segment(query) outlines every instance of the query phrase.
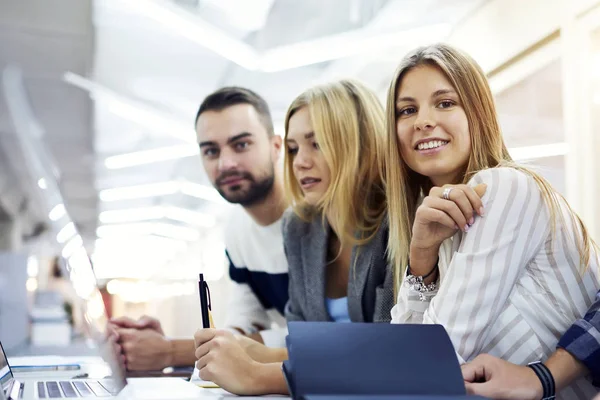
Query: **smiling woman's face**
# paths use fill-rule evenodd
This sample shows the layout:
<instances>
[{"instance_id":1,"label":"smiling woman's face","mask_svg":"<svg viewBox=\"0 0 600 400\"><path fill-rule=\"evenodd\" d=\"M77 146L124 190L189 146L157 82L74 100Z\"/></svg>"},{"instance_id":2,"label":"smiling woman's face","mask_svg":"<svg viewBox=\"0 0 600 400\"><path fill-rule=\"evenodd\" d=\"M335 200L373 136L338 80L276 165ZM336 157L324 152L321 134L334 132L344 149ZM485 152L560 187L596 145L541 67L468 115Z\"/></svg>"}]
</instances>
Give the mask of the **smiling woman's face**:
<instances>
[{"instance_id":1,"label":"smiling woman's face","mask_svg":"<svg viewBox=\"0 0 600 400\"><path fill-rule=\"evenodd\" d=\"M466 167L471 151L471 145L468 120L458 95L452 85L441 70L433 66L423 65L414 68L406 73L399 85L396 95L396 131L401 155L410 169L422 175L429 177L434 185L439 186L455 182Z\"/></svg>"}]
</instances>

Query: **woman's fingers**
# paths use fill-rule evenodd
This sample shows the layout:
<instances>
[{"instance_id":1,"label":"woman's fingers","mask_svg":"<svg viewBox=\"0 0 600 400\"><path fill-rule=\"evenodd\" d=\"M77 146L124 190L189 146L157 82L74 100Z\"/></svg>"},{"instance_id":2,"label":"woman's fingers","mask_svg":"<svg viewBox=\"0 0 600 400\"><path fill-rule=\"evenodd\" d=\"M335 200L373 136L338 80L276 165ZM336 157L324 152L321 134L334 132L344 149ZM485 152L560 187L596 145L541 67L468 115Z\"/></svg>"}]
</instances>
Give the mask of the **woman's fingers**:
<instances>
[{"instance_id":1,"label":"woman's fingers","mask_svg":"<svg viewBox=\"0 0 600 400\"><path fill-rule=\"evenodd\" d=\"M483 203L481 199L485 193L487 189L487 185L485 183L481 183L474 187L472 187L465 185L461 185L461 188L466 196L469 200L473 208L480 216L484 215Z\"/></svg>"},{"instance_id":2,"label":"woman's fingers","mask_svg":"<svg viewBox=\"0 0 600 400\"><path fill-rule=\"evenodd\" d=\"M417 210L416 217L416 221L421 221L432 222L440 224L448 228L453 229L459 229L457 224L453 217L450 216L446 211L435 206L437 200L441 200L433 198L433 200L426 202L430 203L434 203L434 206L423 203L423 205ZM456 209L455 214L462 215L455 205Z\"/></svg>"},{"instance_id":3,"label":"woman's fingers","mask_svg":"<svg viewBox=\"0 0 600 400\"><path fill-rule=\"evenodd\" d=\"M475 214L483 215L484 213L483 203L481 199L487 188L487 185L482 183L473 188L467 185L447 185L443 187L436 187L432 188L429 194L429 197L435 197L456 203L463 213L469 225L473 225Z\"/></svg>"},{"instance_id":4,"label":"woman's fingers","mask_svg":"<svg viewBox=\"0 0 600 400\"><path fill-rule=\"evenodd\" d=\"M464 231L468 231L469 225L469 219L470 215L465 216L459 205L455 202L432 196L428 196L423 202L423 205L427 208L434 209L442 212L448 216L452 221L450 226L446 223L439 222L444 225L456 229L460 229ZM438 216L438 214L430 214L433 216Z\"/></svg>"}]
</instances>

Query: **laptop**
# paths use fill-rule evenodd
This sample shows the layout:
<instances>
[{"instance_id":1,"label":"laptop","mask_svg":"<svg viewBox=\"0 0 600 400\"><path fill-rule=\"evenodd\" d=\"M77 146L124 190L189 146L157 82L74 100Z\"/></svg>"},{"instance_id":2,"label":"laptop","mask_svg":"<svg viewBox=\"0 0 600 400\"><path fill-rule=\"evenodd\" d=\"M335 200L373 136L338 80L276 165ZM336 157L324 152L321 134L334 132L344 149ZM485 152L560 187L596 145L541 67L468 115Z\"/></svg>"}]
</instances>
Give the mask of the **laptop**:
<instances>
[{"instance_id":1,"label":"laptop","mask_svg":"<svg viewBox=\"0 0 600 400\"><path fill-rule=\"evenodd\" d=\"M10 400L25 399L81 398L79 397L109 399L114 398L143 399L197 399L207 394L205 390L180 378L126 378L126 372L123 364L119 361L120 357L113 342L107 339L107 329L108 320L102 296L97 286L90 259L83 246L78 246L67 260L67 268L71 282L81 305L82 318L86 337L91 340L110 369L110 375L103 379L63 379L64 373L58 374L50 372L42 379L36 378L16 379L10 366L0 341L0 380L4 397ZM37 372L36 377L41 376Z\"/></svg>"},{"instance_id":2,"label":"laptop","mask_svg":"<svg viewBox=\"0 0 600 400\"><path fill-rule=\"evenodd\" d=\"M49 371L46 379L32 378L18 380L14 375L0 340L0 382L4 396L7 400L18 400L68 398L98 398L109 399L113 398L144 399L197 399L206 394L204 390L180 378L126 378L126 372L113 343L107 339L106 329L108 321L100 292L97 287L90 260L82 247L68 259L68 267L71 281L81 302L86 336L93 341L103 359L107 362L111 372L109 376L103 379L64 379L64 374L60 374L61 378ZM36 377L41 376L36 372Z\"/></svg>"},{"instance_id":3,"label":"laptop","mask_svg":"<svg viewBox=\"0 0 600 400\"><path fill-rule=\"evenodd\" d=\"M106 397L112 397L118 393L119 388L112 379L92 380L51 380L20 382L15 377L6 356L2 343L0 341L0 382L6 399L36 398L40 399L49 398Z\"/></svg>"}]
</instances>

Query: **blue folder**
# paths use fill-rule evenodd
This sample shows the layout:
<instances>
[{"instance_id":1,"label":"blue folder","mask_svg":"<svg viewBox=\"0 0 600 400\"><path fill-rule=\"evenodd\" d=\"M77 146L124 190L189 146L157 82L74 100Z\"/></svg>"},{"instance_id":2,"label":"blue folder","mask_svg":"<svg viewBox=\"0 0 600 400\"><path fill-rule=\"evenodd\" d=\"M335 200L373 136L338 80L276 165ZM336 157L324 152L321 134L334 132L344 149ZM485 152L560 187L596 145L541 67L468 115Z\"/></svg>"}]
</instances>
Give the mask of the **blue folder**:
<instances>
[{"instance_id":1,"label":"blue folder","mask_svg":"<svg viewBox=\"0 0 600 400\"><path fill-rule=\"evenodd\" d=\"M357 400L378 398L385 399L439 399L452 400L477 398L466 395L459 363L452 344L444 328L440 325L389 324L314 322L289 322L289 334L286 340L290 359L283 364L283 371L293 398L310 400L352 398Z\"/></svg>"}]
</instances>

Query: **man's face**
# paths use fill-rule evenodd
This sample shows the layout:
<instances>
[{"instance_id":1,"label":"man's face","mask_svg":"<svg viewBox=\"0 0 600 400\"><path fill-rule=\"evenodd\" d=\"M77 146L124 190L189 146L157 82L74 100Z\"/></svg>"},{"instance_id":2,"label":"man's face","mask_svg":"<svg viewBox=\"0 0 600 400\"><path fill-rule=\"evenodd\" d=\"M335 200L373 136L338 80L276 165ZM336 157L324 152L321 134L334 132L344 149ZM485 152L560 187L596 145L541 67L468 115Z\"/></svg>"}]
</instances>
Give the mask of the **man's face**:
<instances>
[{"instance_id":1,"label":"man's face","mask_svg":"<svg viewBox=\"0 0 600 400\"><path fill-rule=\"evenodd\" d=\"M245 206L249 206L261 202L271 191L274 180L275 164L278 158L281 142L279 137L269 137L267 131L254 107L248 104L240 104L228 107L220 111L207 111L201 114L196 125L197 138L199 143L203 165L212 184L227 201Z\"/></svg>"}]
</instances>

